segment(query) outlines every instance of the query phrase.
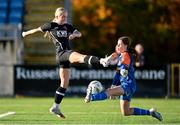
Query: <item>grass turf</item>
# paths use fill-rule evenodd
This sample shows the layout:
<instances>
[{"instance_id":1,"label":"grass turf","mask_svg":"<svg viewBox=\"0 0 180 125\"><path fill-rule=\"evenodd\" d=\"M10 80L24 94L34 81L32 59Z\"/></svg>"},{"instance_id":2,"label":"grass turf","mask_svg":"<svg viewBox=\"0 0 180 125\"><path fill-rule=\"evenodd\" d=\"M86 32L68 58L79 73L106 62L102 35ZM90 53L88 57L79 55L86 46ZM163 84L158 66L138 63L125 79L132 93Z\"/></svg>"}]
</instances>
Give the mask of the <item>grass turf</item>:
<instances>
[{"instance_id":1,"label":"grass turf","mask_svg":"<svg viewBox=\"0 0 180 125\"><path fill-rule=\"evenodd\" d=\"M132 99L131 106L135 107L139 107L149 109L152 107L156 107L163 117L164 121L162 123L155 119L149 116L130 116L126 117L121 115L119 107L119 100L109 100L98 102L94 102L86 104L83 102L83 98L64 98L64 99L61 105L62 111L65 115L67 119L61 119L49 113L49 109L53 102L54 98L0 98L0 115L12 111L17 113L15 114L0 118L0 124L24 124L46 124L50 125L55 124L108 124L139 124L137 125L144 124L170 124L168 125L176 124L180 124L180 99L146 99L138 98Z\"/></svg>"}]
</instances>

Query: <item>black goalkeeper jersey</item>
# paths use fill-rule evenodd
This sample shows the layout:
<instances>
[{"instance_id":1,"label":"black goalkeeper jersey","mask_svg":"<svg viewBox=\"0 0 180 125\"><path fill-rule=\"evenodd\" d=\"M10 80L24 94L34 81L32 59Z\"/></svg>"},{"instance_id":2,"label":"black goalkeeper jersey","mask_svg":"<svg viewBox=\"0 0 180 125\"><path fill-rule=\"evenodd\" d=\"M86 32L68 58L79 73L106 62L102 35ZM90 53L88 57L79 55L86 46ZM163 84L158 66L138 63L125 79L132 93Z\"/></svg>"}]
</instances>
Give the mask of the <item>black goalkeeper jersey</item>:
<instances>
[{"instance_id":1,"label":"black goalkeeper jersey","mask_svg":"<svg viewBox=\"0 0 180 125\"><path fill-rule=\"evenodd\" d=\"M76 29L71 25L66 23L61 25L58 24L54 22L51 22L47 23L41 26L42 31L44 32L49 31L52 37L53 43L55 44L56 50L56 54L58 54L60 52L64 50L68 50L72 49L70 47L69 39L69 35L73 33Z\"/></svg>"}]
</instances>

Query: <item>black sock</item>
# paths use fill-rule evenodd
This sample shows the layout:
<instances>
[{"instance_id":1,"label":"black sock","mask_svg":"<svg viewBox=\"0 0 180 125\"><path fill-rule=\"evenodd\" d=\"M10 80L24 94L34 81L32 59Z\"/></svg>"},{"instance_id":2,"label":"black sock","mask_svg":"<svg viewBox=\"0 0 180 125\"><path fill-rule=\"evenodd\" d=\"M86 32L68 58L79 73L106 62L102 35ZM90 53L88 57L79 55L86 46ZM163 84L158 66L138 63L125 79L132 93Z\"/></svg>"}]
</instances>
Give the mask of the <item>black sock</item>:
<instances>
[{"instance_id":1,"label":"black sock","mask_svg":"<svg viewBox=\"0 0 180 125\"><path fill-rule=\"evenodd\" d=\"M84 62L89 65L92 66L100 66L100 62L98 57L94 56L90 56L88 55L84 58Z\"/></svg>"},{"instance_id":2,"label":"black sock","mask_svg":"<svg viewBox=\"0 0 180 125\"><path fill-rule=\"evenodd\" d=\"M66 88L59 87L56 91L55 96L55 103L60 104L64 96L65 96Z\"/></svg>"}]
</instances>

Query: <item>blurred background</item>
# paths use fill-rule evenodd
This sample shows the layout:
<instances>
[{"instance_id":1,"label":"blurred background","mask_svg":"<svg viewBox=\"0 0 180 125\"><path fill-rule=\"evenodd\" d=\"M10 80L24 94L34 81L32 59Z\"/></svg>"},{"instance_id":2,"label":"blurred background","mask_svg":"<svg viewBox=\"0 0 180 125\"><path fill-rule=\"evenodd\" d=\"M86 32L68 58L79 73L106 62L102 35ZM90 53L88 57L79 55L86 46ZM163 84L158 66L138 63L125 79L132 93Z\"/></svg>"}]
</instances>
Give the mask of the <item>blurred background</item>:
<instances>
[{"instance_id":1,"label":"blurred background","mask_svg":"<svg viewBox=\"0 0 180 125\"><path fill-rule=\"evenodd\" d=\"M86 54L90 54L102 57L113 52L118 38L125 35L132 37L132 49L138 44L141 44L143 48L143 52L139 55L142 56L139 61L143 61L142 65L137 65L135 75L138 84L138 88L136 96L151 97L180 97L180 20L180 0L96 0L98 1L90 0L14 0L0 0L0 96L30 95L37 96L52 96L59 83L58 74L55 58L55 49L53 43L44 38L42 33L37 33L22 39L21 32L38 27L49 21L53 21L55 9L61 6L65 7L69 13L68 22L72 24L82 33L82 37L71 42L73 50ZM71 86L69 89L69 95L84 95L86 87L90 81L95 79L101 81L106 88L110 85L114 74L114 69L109 68L105 69L90 69L87 67L77 65L72 67L71 82L70 80Z\"/></svg>"}]
</instances>

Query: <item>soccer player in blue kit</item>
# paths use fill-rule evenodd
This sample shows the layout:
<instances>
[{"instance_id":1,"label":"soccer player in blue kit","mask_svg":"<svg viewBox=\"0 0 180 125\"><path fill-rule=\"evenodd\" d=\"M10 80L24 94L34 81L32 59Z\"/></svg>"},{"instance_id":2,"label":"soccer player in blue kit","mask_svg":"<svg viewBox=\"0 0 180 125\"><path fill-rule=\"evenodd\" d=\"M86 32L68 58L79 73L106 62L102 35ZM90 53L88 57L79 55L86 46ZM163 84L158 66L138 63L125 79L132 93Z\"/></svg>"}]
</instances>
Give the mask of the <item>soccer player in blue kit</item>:
<instances>
[{"instance_id":1,"label":"soccer player in blue kit","mask_svg":"<svg viewBox=\"0 0 180 125\"><path fill-rule=\"evenodd\" d=\"M152 108L149 110L138 108L130 107L130 103L132 96L136 90L136 83L134 75L134 62L136 55L135 50L131 49L130 46L131 41L130 37L125 36L119 38L115 49L116 52L109 56L106 63L107 66L112 64L116 64L117 66L117 71L113 80L113 82L112 84L114 87L109 88L104 91L101 92L96 94L91 94L92 90L91 86L87 88L87 93L85 99L83 100L87 103L91 101L103 100L107 99L112 96L120 96L120 104L121 112L124 116L137 115L148 115L153 117L161 121L163 120L161 114L158 112L157 112L155 108Z\"/></svg>"},{"instance_id":2,"label":"soccer player in blue kit","mask_svg":"<svg viewBox=\"0 0 180 125\"><path fill-rule=\"evenodd\" d=\"M50 107L50 112L53 113L59 117L64 118L66 118L60 109L60 104L65 95L67 89L69 85L70 71L70 63L85 63L89 65L94 66L105 65L105 62L106 58L101 58L101 59L95 56L81 54L72 50L70 46L69 40L71 40L77 37L81 37L81 33L75 28L70 24L67 23L67 18L68 14L66 10L62 7L60 7L56 9L55 13L55 17L52 21L48 22L41 26L27 31L22 32L22 36L25 37L31 34L33 34L37 32L44 32L47 37L51 40L52 40L56 48L56 60L60 68L59 69L60 85L57 89L55 93L55 99L53 104L51 108Z\"/></svg>"}]
</instances>

